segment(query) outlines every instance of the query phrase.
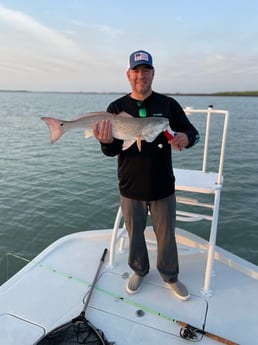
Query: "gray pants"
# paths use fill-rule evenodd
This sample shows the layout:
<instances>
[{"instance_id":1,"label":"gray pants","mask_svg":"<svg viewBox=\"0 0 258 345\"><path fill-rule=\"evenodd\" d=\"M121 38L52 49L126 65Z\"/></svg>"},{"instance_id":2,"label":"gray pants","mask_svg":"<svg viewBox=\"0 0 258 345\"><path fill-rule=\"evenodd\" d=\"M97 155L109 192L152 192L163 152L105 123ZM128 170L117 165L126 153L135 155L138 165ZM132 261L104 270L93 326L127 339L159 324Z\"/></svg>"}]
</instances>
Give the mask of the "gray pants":
<instances>
[{"instance_id":1,"label":"gray pants","mask_svg":"<svg viewBox=\"0 0 258 345\"><path fill-rule=\"evenodd\" d=\"M165 282L173 282L177 281L178 271L179 273L177 247L175 239L176 205L175 193L167 198L148 202L146 201L140 201L126 198L122 196L120 201L123 215L129 238L129 254L128 263L129 265L137 275L144 276L149 272L149 261L146 243L144 233L147 221L148 209L150 212L153 228L157 239L157 268Z\"/></svg>"}]
</instances>

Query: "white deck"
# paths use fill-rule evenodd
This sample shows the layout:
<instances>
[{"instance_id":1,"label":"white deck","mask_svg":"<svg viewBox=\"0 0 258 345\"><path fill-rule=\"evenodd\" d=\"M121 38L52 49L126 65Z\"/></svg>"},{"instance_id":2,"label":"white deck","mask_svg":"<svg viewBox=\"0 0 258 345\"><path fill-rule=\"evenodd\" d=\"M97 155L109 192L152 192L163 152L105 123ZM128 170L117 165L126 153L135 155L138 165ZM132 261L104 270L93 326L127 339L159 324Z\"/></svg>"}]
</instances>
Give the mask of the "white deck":
<instances>
[{"instance_id":1,"label":"white deck","mask_svg":"<svg viewBox=\"0 0 258 345\"><path fill-rule=\"evenodd\" d=\"M200 292L205 268L207 243L202 240L196 242L196 237L192 235L185 237L185 232L180 231L177 236L181 272L179 277L188 287L191 293L191 299L186 302L179 301L164 284L155 267L156 259L156 251L150 248L151 271L144 281L142 289L138 294L129 297L125 289L130 273L127 263L127 253L116 255L114 268L109 268L107 257L86 312L86 318L103 331L109 341L115 341L116 345L149 344L186 344L190 342L179 337L180 328L172 319L180 320L200 328L205 324L205 330L244 345L255 344L258 338L258 301L255 297L258 291L258 268L243 261L219 249L215 254L215 275L212 279L212 286L215 296L205 298ZM96 272L104 248L109 246L112 230L103 230L78 233L59 240L42 253L11 279L1 287L0 302L0 328L1 340L6 345L22 344L31 345L46 332L78 315L83 308L83 301ZM201 343L206 345L218 343L204 336ZM137 310L143 310L144 316L137 316ZM153 237L152 230L147 235Z\"/></svg>"}]
</instances>

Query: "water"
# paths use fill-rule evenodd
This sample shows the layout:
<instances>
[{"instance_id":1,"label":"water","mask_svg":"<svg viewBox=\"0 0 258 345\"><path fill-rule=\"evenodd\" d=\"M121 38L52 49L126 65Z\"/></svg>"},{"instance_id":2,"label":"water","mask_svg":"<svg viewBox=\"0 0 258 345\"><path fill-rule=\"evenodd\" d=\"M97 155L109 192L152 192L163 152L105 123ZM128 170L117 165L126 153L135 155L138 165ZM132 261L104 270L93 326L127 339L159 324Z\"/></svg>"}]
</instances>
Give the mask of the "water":
<instances>
[{"instance_id":1,"label":"water","mask_svg":"<svg viewBox=\"0 0 258 345\"><path fill-rule=\"evenodd\" d=\"M8 252L17 253L22 256L31 259L49 244L61 236L79 231L112 227L119 200L116 172L116 158L105 157L100 151L99 145L95 139L85 140L82 133L68 133L54 144L49 144L49 135L46 125L40 120L40 116L50 116L68 119L78 116L84 112L105 110L108 103L118 96L110 94L82 94L10 93L0 93L0 226L0 259ZM230 121L224 170L224 184L221 201L221 208L218 229L218 245L258 265L258 234L257 199L258 185L257 181L258 163L257 157L258 109L258 98L193 96L179 96L175 98L184 106L192 106L196 108L204 108L211 104L217 108L230 110ZM188 152L184 151L180 157L175 153L175 162L186 165L192 158L197 147ZM190 230L206 238L208 232L201 226L194 225Z\"/></svg>"}]
</instances>

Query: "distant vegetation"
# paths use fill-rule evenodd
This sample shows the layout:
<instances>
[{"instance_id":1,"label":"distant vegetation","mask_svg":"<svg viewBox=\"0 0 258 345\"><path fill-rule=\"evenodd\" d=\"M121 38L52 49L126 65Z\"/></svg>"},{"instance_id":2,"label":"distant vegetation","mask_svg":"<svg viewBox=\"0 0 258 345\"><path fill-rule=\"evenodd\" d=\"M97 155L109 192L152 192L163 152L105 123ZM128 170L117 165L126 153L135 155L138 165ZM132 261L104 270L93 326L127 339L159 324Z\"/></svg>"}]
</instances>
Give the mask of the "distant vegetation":
<instances>
[{"instance_id":1,"label":"distant vegetation","mask_svg":"<svg viewBox=\"0 0 258 345\"><path fill-rule=\"evenodd\" d=\"M169 95L173 95L192 96L235 96L258 97L258 91L229 91L225 92L207 93L193 93L175 92L171 92L165 94ZM126 92L72 92L66 91L68 92L56 91L39 91L19 90L0 90L0 92L29 92L50 93L71 93L78 94L76 93L87 94L103 94L101 93L110 94L126 94Z\"/></svg>"},{"instance_id":2,"label":"distant vegetation","mask_svg":"<svg viewBox=\"0 0 258 345\"><path fill-rule=\"evenodd\" d=\"M170 93L170 95L179 95L198 96L235 96L254 97L258 97L258 91L228 91L226 92L207 93L178 93L180 92L174 93Z\"/></svg>"},{"instance_id":3,"label":"distant vegetation","mask_svg":"<svg viewBox=\"0 0 258 345\"><path fill-rule=\"evenodd\" d=\"M234 91L230 92L218 92L213 95L224 96L256 96L257 98L258 94L258 91Z\"/></svg>"}]
</instances>

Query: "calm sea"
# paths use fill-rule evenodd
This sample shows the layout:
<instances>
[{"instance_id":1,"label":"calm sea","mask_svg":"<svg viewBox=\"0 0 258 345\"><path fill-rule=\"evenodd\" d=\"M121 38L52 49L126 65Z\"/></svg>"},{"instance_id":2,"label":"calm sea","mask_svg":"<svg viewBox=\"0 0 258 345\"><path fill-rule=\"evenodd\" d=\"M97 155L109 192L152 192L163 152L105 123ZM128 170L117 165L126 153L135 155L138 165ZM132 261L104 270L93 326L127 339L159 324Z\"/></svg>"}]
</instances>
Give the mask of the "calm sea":
<instances>
[{"instance_id":1,"label":"calm sea","mask_svg":"<svg viewBox=\"0 0 258 345\"><path fill-rule=\"evenodd\" d=\"M100 151L99 145L94 138L85 140L83 132L68 133L54 144L50 144L48 129L41 120L40 116L51 116L66 119L72 119L86 112L105 110L110 101L119 96L111 94L11 93L1 92L0 98L0 259L8 252L16 253L26 258L31 259L49 244L61 236L78 231L112 227L119 200L116 172L116 158L105 157ZM258 124L258 98L194 96L177 96L176 98L182 106L191 106L197 108L205 108L211 104L218 109L226 109L231 111L224 169L224 185L222 193L217 242L220 246L258 265L258 218L257 214L258 172L258 146L257 142ZM187 152L183 151L180 157L175 153L175 165L195 160L196 147ZM196 225L189 230L207 238L207 232L202 226Z\"/></svg>"}]
</instances>

